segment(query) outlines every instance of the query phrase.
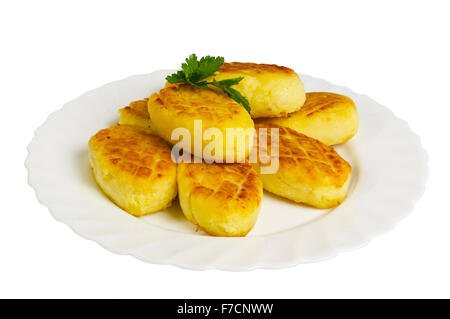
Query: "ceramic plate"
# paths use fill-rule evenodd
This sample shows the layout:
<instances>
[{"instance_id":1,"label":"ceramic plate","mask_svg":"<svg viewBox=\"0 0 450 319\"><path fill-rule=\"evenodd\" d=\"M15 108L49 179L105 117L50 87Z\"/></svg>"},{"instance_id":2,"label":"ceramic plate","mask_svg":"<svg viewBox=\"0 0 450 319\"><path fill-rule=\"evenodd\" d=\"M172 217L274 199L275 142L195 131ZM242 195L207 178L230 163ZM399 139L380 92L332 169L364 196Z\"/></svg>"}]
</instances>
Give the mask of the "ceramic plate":
<instances>
[{"instance_id":1,"label":"ceramic plate","mask_svg":"<svg viewBox=\"0 0 450 319\"><path fill-rule=\"evenodd\" d=\"M34 189L40 202L49 208L51 214L81 236L99 243L104 248L116 253L130 255L147 262L159 264L168 264L191 269L201 269L246 270L258 268L283 268L302 263L319 261L336 255L340 252L362 246L375 236L393 228L396 222L412 211L415 202L423 192L428 173L426 154L417 135L410 130L406 122L398 118L389 110L368 97L320 79L305 75L300 75L307 91L327 91L348 95L356 103L360 117L360 128L356 136L335 150L353 166L352 177L348 197L340 206L332 209L320 210L292 203L265 192L258 221L247 237L237 238L211 237L199 231L185 219L176 200L171 208L146 217L136 218L126 213L106 198L96 184L90 170L87 153L88 139L99 130L118 122L118 109L131 101L147 97L164 86L165 76L174 70L161 70L149 74L133 76L95 89L66 104L63 108L51 115L37 131L28 148L29 153L26 162L29 175L29 183Z\"/></svg>"}]
</instances>

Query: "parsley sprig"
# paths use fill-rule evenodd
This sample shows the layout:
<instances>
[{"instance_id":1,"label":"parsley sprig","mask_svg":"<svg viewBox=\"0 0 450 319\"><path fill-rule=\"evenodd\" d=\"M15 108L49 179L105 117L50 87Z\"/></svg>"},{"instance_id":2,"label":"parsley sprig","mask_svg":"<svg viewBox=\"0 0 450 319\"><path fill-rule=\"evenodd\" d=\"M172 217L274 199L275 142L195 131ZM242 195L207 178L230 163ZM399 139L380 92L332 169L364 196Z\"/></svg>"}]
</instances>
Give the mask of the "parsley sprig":
<instances>
[{"instance_id":1,"label":"parsley sprig","mask_svg":"<svg viewBox=\"0 0 450 319\"><path fill-rule=\"evenodd\" d=\"M166 77L166 80L170 83L187 83L202 89L206 89L209 84L220 89L232 99L243 105L246 110L250 113L251 109L248 100L238 91L230 86L238 84L244 77L233 78L217 81L218 80L206 81L205 79L211 76L220 69L224 62L224 57L216 57L208 56L202 57L199 61L195 54L191 54L181 66L181 70Z\"/></svg>"}]
</instances>

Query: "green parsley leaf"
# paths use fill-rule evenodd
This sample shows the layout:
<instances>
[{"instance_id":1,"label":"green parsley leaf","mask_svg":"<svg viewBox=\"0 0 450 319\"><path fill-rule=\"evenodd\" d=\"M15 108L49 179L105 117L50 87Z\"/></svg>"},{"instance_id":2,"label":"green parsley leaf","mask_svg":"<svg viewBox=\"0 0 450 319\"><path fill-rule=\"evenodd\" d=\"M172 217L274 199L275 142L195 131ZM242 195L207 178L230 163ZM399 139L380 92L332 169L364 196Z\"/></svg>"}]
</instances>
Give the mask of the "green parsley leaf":
<instances>
[{"instance_id":1,"label":"green parsley leaf","mask_svg":"<svg viewBox=\"0 0 450 319\"><path fill-rule=\"evenodd\" d=\"M178 72L173 74L166 77L166 80L170 83L175 83L186 82L186 80L185 73L182 71L178 71Z\"/></svg>"},{"instance_id":2,"label":"green parsley leaf","mask_svg":"<svg viewBox=\"0 0 450 319\"><path fill-rule=\"evenodd\" d=\"M220 69L224 62L224 58L219 56L220 57L215 57L207 56L201 58L199 64L199 69L202 74L205 75L205 78L214 75L214 73Z\"/></svg>"},{"instance_id":3,"label":"green parsley leaf","mask_svg":"<svg viewBox=\"0 0 450 319\"><path fill-rule=\"evenodd\" d=\"M198 69L199 64L197 58L198 57L194 54L192 54L187 58L185 59L186 63L182 63L181 67L184 72L186 79L190 81L193 76L194 76Z\"/></svg>"},{"instance_id":4,"label":"green parsley leaf","mask_svg":"<svg viewBox=\"0 0 450 319\"><path fill-rule=\"evenodd\" d=\"M182 71L179 71L176 73L182 72L184 75L184 80L179 82L186 82L192 85L196 85L199 81L203 80L212 75L219 70L224 61L224 57L215 57L207 56L203 57L199 60L195 54L191 54L188 58L185 59L185 63L181 64ZM173 74L169 76L170 83L178 83L182 77L178 76L178 77ZM170 82L170 81L176 81L178 82Z\"/></svg>"},{"instance_id":5,"label":"green parsley leaf","mask_svg":"<svg viewBox=\"0 0 450 319\"><path fill-rule=\"evenodd\" d=\"M237 78L233 78L221 80L216 82L223 86L231 86L239 84L244 78L245 77L239 77Z\"/></svg>"},{"instance_id":6,"label":"green parsley leaf","mask_svg":"<svg viewBox=\"0 0 450 319\"><path fill-rule=\"evenodd\" d=\"M223 90L225 94L226 94L232 99L238 103L242 104L249 114L251 110L248 100L238 91L232 88L231 89L231 85L234 85L239 83L243 78L243 77L240 78L236 78L223 80L221 81L216 81L214 78L213 81L208 84L210 84L219 88ZM235 83L230 85L229 83Z\"/></svg>"},{"instance_id":7,"label":"green parsley leaf","mask_svg":"<svg viewBox=\"0 0 450 319\"><path fill-rule=\"evenodd\" d=\"M219 56L219 57L206 56L198 60L196 54L191 54L181 66L181 70L166 77L166 80L170 83L187 83L204 90L208 85L212 85L221 89L231 98L237 102L243 105L246 110L250 113L250 106L248 100L238 91L230 87L237 84L244 78L241 77L217 81L214 79L209 82L205 81L206 78L214 75L214 73L220 69L224 62L224 58Z\"/></svg>"}]
</instances>

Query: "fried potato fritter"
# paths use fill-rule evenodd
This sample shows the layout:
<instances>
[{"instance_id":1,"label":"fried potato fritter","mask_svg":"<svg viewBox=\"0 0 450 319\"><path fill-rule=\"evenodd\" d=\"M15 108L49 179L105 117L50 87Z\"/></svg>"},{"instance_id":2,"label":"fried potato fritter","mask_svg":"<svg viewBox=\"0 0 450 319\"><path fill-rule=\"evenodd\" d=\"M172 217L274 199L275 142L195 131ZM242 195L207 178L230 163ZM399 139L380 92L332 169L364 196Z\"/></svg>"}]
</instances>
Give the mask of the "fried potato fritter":
<instances>
[{"instance_id":1,"label":"fried potato fritter","mask_svg":"<svg viewBox=\"0 0 450 319\"><path fill-rule=\"evenodd\" d=\"M195 141L194 140L196 134L201 137L202 145L201 154L195 154L199 158L211 159L224 161L229 157L235 161L244 161L253 146L254 130L254 123L245 108L224 94L210 89L202 90L190 85L181 84L166 87L160 91L159 95L155 93L149 99L148 109L151 120L158 135L172 144L179 142L178 137L172 137L174 130L179 128L188 130L191 138L190 145L190 153L194 154ZM208 129L215 130L219 130L221 143L210 157L203 152L207 145L219 137L213 136L209 138L205 137L205 133ZM229 129L235 129L236 140L242 139L242 148L236 141L226 138ZM195 132L196 120L201 120L201 130Z\"/></svg>"},{"instance_id":2,"label":"fried potato fritter","mask_svg":"<svg viewBox=\"0 0 450 319\"><path fill-rule=\"evenodd\" d=\"M156 212L169 206L177 193L176 178L176 165L172 160L169 146L160 138L151 134L148 130L136 126L116 124L117 125L101 130L90 139L88 151L90 164L97 182L107 196L120 207L134 216L140 216Z\"/></svg>"},{"instance_id":3,"label":"fried potato fritter","mask_svg":"<svg viewBox=\"0 0 450 319\"><path fill-rule=\"evenodd\" d=\"M338 94L326 92L312 92L306 94L306 103L297 111L289 114L285 117L275 118L259 119L255 122L262 123L272 123L291 128L310 137L314 138L328 145L334 145L342 143L348 140L356 134L359 124L359 118L356 106L352 100L346 96Z\"/></svg>"},{"instance_id":4,"label":"fried potato fritter","mask_svg":"<svg viewBox=\"0 0 450 319\"><path fill-rule=\"evenodd\" d=\"M220 69L212 78L219 80L240 77L244 77L242 81L233 87L248 99L251 109L251 114L252 118L270 117L279 117L298 110L305 103L305 92L303 83L297 74L290 68L269 64L244 63L234 62L230 63L224 63Z\"/></svg>"},{"instance_id":5,"label":"fried potato fritter","mask_svg":"<svg viewBox=\"0 0 450 319\"><path fill-rule=\"evenodd\" d=\"M319 208L329 208L338 205L345 199L350 182L351 166L333 149L317 140L288 128L273 124L256 124L257 131L262 128L266 128L266 134L263 134L268 142L260 145L260 141L258 137L258 150L263 147L267 155L272 156L271 142L273 138L271 128L278 128L279 136L278 144L279 152L279 170L273 174L259 174L265 190L285 198ZM270 165L270 162L263 164L258 159L258 163L253 165L259 173L262 165Z\"/></svg>"},{"instance_id":6,"label":"fried potato fritter","mask_svg":"<svg viewBox=\"0 0 450 319\"><path fill-rule=\"evenodd\" d=\"M178 168L177 179L180 204L184 214L189 221L198 226L209 234L217 236L245 236L253 227L256 222L262 197L262 183L250 164L218 164L196 163L179 163Z\"/></svg>"},{"instance_id":7,"label":"fried potato fritter","mask_svg":"<svg viewBox=\"0 0 450 319\"><path fill-rule=\"evenodd\" d=\"M148 98L131 102L128 106L119 109L120 117L119 123L124 124L133 125L149 129L152 133L154 132L153 125L150 119L150 116L148 112Z\"/></svg>"}]
</instances>

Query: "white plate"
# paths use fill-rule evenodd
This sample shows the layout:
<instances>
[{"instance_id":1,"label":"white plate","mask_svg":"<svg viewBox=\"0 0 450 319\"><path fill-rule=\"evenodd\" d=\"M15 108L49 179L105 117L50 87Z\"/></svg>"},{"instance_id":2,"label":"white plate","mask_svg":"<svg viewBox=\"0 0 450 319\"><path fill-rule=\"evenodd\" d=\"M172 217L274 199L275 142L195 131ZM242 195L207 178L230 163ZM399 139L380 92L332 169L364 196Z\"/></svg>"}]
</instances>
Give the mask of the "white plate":
<instances>
[{"instance_id":1,"label":"white plate","mask_svg":"<svg viewBox=\"0 0 450 319\"><path fill-rule=\"evenodd\" d=\"M423 193L428 173L426 152L422 149L418 136L411 131L406 122L396 117L391 111L365 96L323 80L301 74L307 91L326 91L344 94L351 97L357 105L360 117L360 128L358 134L348 142L335 148L353 166L352 179L348 197L337 209L319 210L295 204L265 193L257 223L247 237L241 238L211 237L195 230L195 226L185 220L176 200L172 208L143 218L136 218L127 214L107 199L96 185L90 171L87 154L87 143L90 137L99 130L115 123L118 119L118 109L133 100L144 98L163 87L165 76L174 70L160 70L150 74L133 76L95 89L66 104L62 109L52 114L38 130L28 148L29 154L25 163L29 173L29 183L35 190L39 201L48 208L56 219L65 223L78 234L85 238L93 240L112 252L131 255L144 261L160 264L169 264L191 269L201 269L246 270L258 268L276 268L289 267L301 263L318 261L334 256L339 252L359 247L367 243L372 237L393 228L396 222L412 211L414 203Z\"/></svg>"}]
</instances>

